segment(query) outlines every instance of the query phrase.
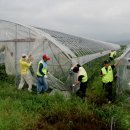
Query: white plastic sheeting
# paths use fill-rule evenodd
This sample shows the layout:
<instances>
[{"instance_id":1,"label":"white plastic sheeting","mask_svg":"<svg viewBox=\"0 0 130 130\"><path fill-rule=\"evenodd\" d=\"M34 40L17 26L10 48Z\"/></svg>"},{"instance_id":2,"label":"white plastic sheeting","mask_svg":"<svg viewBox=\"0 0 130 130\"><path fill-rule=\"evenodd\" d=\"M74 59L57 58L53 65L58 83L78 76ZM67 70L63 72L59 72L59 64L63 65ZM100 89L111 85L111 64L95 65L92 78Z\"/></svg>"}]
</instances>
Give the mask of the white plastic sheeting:
<instances>
[{"instance_id":1,"label":"white plastic sheeting","mask_svg":"<svg viewBox=\"0 0 130 130\"><path fill-rule=\"evenodd\" d=\"M119 93L124 90L130 89L130 47L128 47L125 51L120 57L116 59L117 69L117 78L118 76L117 81L117 93Z\"/></svg>"},{"instance_id":2,"label":"white plastic sheeting","mask_svg":"<svg viewBox=\"0 0 130 130\"><path fill-rule=\"evenodd\" d=\"M106 51L102 52L89 55L81 56L83 57L72 58L72 63L74 64L78 63L82 65L84 65L84 64L89 62L97 58L98 56L98 58L106 55L111 52L109 51Z\"/></svg>"},{"instance_id":3,"label":"white plastic sheeting","mask_svg":"<svg viewBox=\"0 0 130 130\"><path fill-rule=\"evenodd\" d=\"M4 53L0 53L0 64L3 64L4 62Z\"/></svg>"},{"instance_id":4,"label":"white plastic sheeting","mask_svg":"<svg viewBox=\"0 0 130 130\"><path fill-rule=\"evenodd\" d=\"M58 32L54 31L51 31L44 29L39 29L34 27L26 26L19 24L2 20L0 20L0 51L5 51L5 60L6 72L9 74L19 74L19 67L18 62L22 54L22 53L31 54L34 58L33 66L32 66L35 73L36 75L37 65L43 54L47 54L51 59L49 62L48 68L50 73L49 76L48 80L49 82L52 86L62 90L67 90L71 89L70 87L71 81L75 79L69 75L69 71L73 63L79 63L83 65L84 64L92 60L102 56L108 53L111 49L115 49L116 50L120 48L120 46L110 43L106 43L99 41L91 40L78 37Z\"/></svg>"}]
</instances>

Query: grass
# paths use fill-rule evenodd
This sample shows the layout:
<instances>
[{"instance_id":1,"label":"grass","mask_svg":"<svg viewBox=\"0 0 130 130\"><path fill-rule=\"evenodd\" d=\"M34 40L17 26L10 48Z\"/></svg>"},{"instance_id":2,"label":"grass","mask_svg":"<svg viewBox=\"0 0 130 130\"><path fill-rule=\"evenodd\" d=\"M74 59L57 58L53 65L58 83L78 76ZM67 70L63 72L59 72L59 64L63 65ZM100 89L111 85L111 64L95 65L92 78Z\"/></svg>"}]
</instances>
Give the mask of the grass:
<instances>
[{"instance_id":1,"label":"grass","mask_svg":"<svg viewBox=\"0 0 130 130\"><path fill-rule=\"evenodd\" d=\"M94 102L89 102L90 100L87 101L83 103L83 101L79 98L74 95L69 99L67 101L64 96L59 94L58 93L52 96L47 95L49 94L44 94L38 95L29 93L26 89L21 91L18 91L13 83L12 79L9 83L5 81L0 81L0 130L41 130L43 129L48 130L59 129L69 130L74 129L76 130L81 129L86 130L84 129L94 130L107 129L109 130L111 125L111 118L114 117L114 122L115 126L113 125L114 128L118 130L128 130L128 128L130 128L129 124L130 118L130 104L128 99L127 101L127 95L130 93L128 92L120 96L115 102L115 103L109 105L107 104L98 105Z\"/></svg>"},{"instance_id":2,"label":"grass","mask_svg":"<svg viewBox=\"0 0 130 130\"><path fill-rule=\"evenodd\" d=\"M88 65L93 66L97 69L93 74L91 69L89 72L91 76L89 83L89 87L87 91L87 101L84 102L79 98L73 95L67 100L64 96L57 93L51 96L47 94L36 95L35 93L30 93L25 89L21 91L18 91L15 86L14 77L6 75L4 70L1 66L0 85L0 130L57 130L80 130L80 129L84 130L88 129L89 130L110 130L111 125L114 130L130 130L130 101L128 97L130 93L129 91L124 92L124 93L115 99L114 103L110 104L106 104L104 101L104 94L101 85L102 85L101 80L99 76L101 64L102 59L103 60L108 57L104 57L97 60L96 63L94 62Z\"/></svg>"},{"instance_id":3,"label":"grass","mask_svg":"<svg viewBox=\"0 0 130 130\"><path fill-rule=\"evenodd\" d=\"M31 123L33 125L35 121L37 118L40 107L39 103L33 102L35 100L35 96L33 96L33 95L23 91L21 92L17 91L15 87L14 88L14 84L10 85L7 83L0 82L1 85L0 86L1 90L0 88L0 129L3 130L15 130L16 128L20 130L21 130L27 127L28 123Z\"/></svg>"}]
</instances>

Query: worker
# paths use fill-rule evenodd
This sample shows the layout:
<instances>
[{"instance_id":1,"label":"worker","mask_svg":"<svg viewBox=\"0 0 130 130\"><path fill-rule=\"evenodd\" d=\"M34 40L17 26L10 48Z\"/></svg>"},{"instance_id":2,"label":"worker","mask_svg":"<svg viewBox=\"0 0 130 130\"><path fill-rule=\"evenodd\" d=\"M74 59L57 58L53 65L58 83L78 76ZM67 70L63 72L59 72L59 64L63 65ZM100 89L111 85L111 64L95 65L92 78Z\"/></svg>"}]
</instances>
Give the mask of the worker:
<instances>
[{"instance_id":1,"label":"worker","mask_svg":"<svg viewBox=\"0 0 130 130\"><path fill-rule=\"evenodd\" d=\"M81 66L78 64L73 68L73 72L76 73L77 73L77 81L72 85L73 87L79 84L80 84L80 89L75 93L78 95L84 100L85 100L85 95L86 97L85 93L86 95L87 84L88 78L86 70Z\"/></svg>"},{"instance_id":2,"label":"worker","mask_svg":"<svg viewBox=\"0 0 130 130\"><path fill-rule=\"evenodd\" d=\"M39 61L37 71L37 94L40 94L42 90L45 92L48 90L48 85L46 79L48 71L48 65L47 61L51 59L45 54L42 56L42 60Z\"/></svg>"},{"instance_id":3,"label":"worker","mask_svg":"<svg viewBox=\"0 0 130 130\"><path fill-rule=\"evenodd\" d=\"M114 51L114 58L116 58L116 50L112 50Z\"/></svg>"},{"instance_id":4,"label":"worker","mask_svg":"<svg viewBox=\"0 0 130 130\"><path fill-rule=\"evenodd\" d=\"M110 61L114 60L114 59L116 56L116 50L111 50L110 54L109 52L109 57Z\"/></svg>"},{"instance_id":5,"label":"worker","mask_svg":"<svg viewBox=\"0 0 130 130\"><path fill-rule=\"evenodd\" d=\"M21 78L20 83L18 87L18 88L20 91L23 87L25 83L25 81L28 85L29 86L28 89L29 92L32 92L32 77L30 73L29 68L32 64L33 59L29 60L27 55L26 54L22 54L22 56L20 60L19 61L20 68L21 74Z\"/></svg>"},{"instance_id":6,"label":"worker","mask_svg":"<svg viewBox=\"0 0 130 130\"><path fill-rule=\"evenodd\" d=\"M103 86L103 88L105 91L106 96L109 104L110 103L112 102L112 97L113 99L112 95L113 91L112 85L114 76L113 75L113 70L115 67L115 65L110 66L109 63L110 62L106 60L105 62L104 60L104 66L101 70L101 74Z\"/></svg>"}]
</instances>

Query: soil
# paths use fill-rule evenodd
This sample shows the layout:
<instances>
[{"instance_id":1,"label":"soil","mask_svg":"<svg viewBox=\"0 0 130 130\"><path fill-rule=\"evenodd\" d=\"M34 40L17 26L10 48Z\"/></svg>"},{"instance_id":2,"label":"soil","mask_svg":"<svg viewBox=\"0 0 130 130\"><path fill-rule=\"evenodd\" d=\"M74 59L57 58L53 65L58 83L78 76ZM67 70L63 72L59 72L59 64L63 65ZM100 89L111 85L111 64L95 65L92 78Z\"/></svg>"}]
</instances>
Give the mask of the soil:
<instances>
[{"instance_id":1,"label":"soil","mask_svg":"<svg viewBox=\"0 0 130 130\"><path fill-rule=\"evenodd\" d=\"M32 130L110 130L110 124L106 123L105 121L102 121L95 117L91 115L82 115L82 117L75 113L65 114L67 115L63 114L59 113L59 115L57 112L57 115L53 115L49 116L42 115L41 119L39 121L36 125L35 128L29 129Z\"/></svg>"}]
</instances>

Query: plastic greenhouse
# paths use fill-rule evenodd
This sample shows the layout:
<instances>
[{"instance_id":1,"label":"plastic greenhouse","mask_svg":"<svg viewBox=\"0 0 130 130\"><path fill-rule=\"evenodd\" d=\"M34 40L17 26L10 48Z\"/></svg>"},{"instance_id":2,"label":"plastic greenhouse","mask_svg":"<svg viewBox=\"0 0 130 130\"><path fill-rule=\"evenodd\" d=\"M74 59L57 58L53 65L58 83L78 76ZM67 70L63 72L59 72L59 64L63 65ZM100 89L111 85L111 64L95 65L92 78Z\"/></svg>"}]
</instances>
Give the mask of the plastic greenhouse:
<instances>
[{"instance_id":1,"label":"plastic greenhouse","mask_svg":"<svg viewBox=\"0 0 130 130\"><path fill-rule=\"evenodd\" d=\"M117 87L116 91L117 89L117 94L118 94L124 90L130 89L130 47L128 47L125 51L120 57L116 59L117 65L117 78L118 76L117 81Z\"/></svg>"},{"instance_id":2,"label":"plastic greenhouse","mask_svg":"<svg viewBox=\"0 0 130 130\"><path fill-rule=\"evenodd\" d=\"M75 79L69 75L69 71L72 65L72 64L79 63L82 65L86 63L99 57L101 57L107 54L113 49L118 50L121 46L110 43L95 40L87 39L54 31L34 27L30 26L26 26L8 21L0 20L0 52L4 52L4 57L6 69L7 74L13 74L18 75L19 73L19 67L18 62L20 58L22 53L31 54L34 58L33 66L32 66L35 73L37 69L37 65L43 54L47 54L52 59L49 61L48 68L50 73L49 76L48 81L50 85L53 88L57 87L55 88L62 90L69 90L71 81ZM35 76L34 74L34 78L35 80Z\"/></svg>"}]
</instances>

